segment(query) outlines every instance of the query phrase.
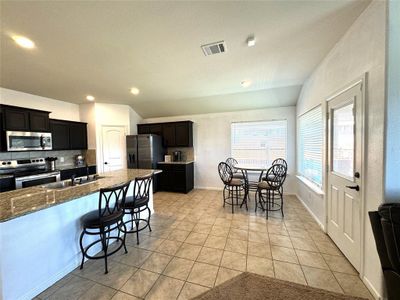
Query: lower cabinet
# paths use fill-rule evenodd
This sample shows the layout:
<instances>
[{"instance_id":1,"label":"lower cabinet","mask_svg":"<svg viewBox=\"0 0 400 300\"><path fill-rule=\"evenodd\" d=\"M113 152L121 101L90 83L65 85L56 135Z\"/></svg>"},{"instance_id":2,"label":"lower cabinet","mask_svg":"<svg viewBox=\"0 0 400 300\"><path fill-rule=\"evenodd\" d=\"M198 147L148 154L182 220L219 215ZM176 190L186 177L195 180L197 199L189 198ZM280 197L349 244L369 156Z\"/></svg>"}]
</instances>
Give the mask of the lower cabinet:
<instances>
[{"instance_id":1,"label":"lower cabinet","mask_svg":"<svg viewBox=\"0 0 400 300\"><path fill-rule=\"evenodd\" d=\"M178 192L187 193L193 189L194 185L194 163L182 164L158 164L158 169L163 171L159 176L159 180L158 184L159 190L164 191Z\"/></svg>"}]
</instances>

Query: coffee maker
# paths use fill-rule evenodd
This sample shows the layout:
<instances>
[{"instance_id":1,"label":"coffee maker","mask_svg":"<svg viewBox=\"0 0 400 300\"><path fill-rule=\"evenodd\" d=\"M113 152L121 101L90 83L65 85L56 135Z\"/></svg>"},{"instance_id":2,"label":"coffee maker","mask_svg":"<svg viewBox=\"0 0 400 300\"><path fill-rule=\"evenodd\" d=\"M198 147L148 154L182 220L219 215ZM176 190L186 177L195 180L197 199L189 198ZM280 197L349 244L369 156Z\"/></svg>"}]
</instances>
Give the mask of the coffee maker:
<instances>
[{"instance_id":1,"label":"coffee maker","mask_svg":"<svg viewBox=\"0 0 400 300\"><path fill-rule=\"evenodd\" d=\"M173 161L178 162L182 161L182 151L174 151L173 154Z\"/></svg>"}]
</instances>

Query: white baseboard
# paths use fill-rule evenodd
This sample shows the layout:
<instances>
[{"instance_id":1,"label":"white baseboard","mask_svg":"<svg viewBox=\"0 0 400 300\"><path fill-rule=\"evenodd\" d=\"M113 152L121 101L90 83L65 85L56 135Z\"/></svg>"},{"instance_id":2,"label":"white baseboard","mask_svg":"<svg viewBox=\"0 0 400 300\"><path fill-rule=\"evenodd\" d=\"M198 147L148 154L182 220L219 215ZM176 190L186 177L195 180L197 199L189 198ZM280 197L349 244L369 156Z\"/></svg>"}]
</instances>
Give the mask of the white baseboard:
<instances>
[{"instance_id":1,"label":"white baseboard","mask_svg":"<svg viewBox=\"0 0 400 300\"><path fill-rule=\"evenodd\" d=\"M378 292L368 279L364 276L362 279L363 282L369 290L374 298L377 300L379 300L383 299L382 294L381 296Z\"/></svg>"},{"instance_id":2,"label":"white baseboard","mask_svg":"<svg viewBox=\"0 0 400 300\"><path fill-rule=\"evenodd\" d=\"M325 233L326 231L325 226L317 217L312 211L306 204L300 196L296 193L295 195L306 209L321 228Z\"/></svg>"},{"instance_id":3,"label":"white baseboard","mask_svg":"<svg viewBox=\"0 0 400 300\"><path fill-rule=\"evenodd\" d=\"M223 187L215 187L199 186L195 186L194 189L200 189L209 190L222 191Z\"/></svg>"}]
</instances>

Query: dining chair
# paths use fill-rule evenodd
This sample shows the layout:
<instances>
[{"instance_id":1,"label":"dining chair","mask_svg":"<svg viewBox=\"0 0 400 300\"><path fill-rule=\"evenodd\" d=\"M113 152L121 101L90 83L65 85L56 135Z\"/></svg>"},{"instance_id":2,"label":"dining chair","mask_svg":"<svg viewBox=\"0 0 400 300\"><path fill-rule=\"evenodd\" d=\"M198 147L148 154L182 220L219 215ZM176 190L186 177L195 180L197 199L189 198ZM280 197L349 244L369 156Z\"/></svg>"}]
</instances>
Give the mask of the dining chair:
<instances>
[{"instance_id":1,"label":"dining chair","mask_svg":"<svg viewBox=\"0 0 400 300\"><path fill-rule=\"evenodd\" d=\"M234 205L239 206L239 202L240 192L244 190L245 186L243 185L245 184L241 179L237 178L233 178L233 171L231 167L225 162L219 162L218 169L219 175L221 179L224 184L223 195L223 207L225 207L225 204L231 205L232 209L232 215L234 212ZM244 202L248 210L247 203L244 198L240 206ZM228 196L225 195L228 190ZM234 203L236 199L236 204Z\"/></svg>"},{"instance_id":2,"label":"dining chair","mask_svg":"<svg viewBox=\"0 0 400 300\"><path fill-rule=\"evenodd\" d=\"M242 172L238 172L240 171L234 167L237 165L238 165L238 161L234 158L231 157L227 158L225 162L229 165L232 170L233 174L233 178L242 179L244 178L244 176Z\"/></svg>"},{"instance_id":3,"label":"dining chair","mask_svg":"<svg viewBox=\"0 0 400 300\"><path fill-rule=\"evenodd\" d=\"M286 176L287 174L287 163L285 159L281 158L279 158L275 159L272 163L272 165L274 165L279 164L284 166L286 170ZM283 195L283 184L279 190L279 192L282 196Z\"/></svg>"},{"instance_id":4,"label":"dining chair","mask_svg":"<svg viewBox=\"0 0 400 300\"><path fill-rule=\"evenodd\" d=\"M260 176L262 180L258 183L257 190L255 197L255 213L259 205L266 213L266 217L268 220L268 211L276 211L280 210L283 218L284 217L283 208L283 194L280 192L286 178L286 169L284 165L279 164L275 164L270 167L267 171L265 176L263 176L264 170ZM280 204L274 202L277 195L280 199ZM278 195L275 194L278 193Z\"/></svg>"}]
</instances>

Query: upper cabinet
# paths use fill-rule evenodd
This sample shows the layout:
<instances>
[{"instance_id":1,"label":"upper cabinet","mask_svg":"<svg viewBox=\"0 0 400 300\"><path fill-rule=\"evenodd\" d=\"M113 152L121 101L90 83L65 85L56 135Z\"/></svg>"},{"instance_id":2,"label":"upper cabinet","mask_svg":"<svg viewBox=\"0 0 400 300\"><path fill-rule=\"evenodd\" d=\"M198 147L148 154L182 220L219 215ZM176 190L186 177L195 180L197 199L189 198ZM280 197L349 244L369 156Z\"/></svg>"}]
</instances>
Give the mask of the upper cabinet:
<instances>
[{"instance_id":1,"label":"upper cabinet","mask_svg":"<svg viewBox=\"0 0 400 300\"><path fill-rule=\"evenodd\" d=\"M59 120L50 119L50 125L52 136L52 142L53 150L78 150L87 149L87 123L69 121Z\"/></svg>"},{"instance_id":2,"label":"upper cabinet","mask_svg":"<svg viewBox=\"0 0 400 300\"><path fill-rule=\"evenodd\" d=\"M22 108L18 107L10 106L2 106L1 108L3 116L2 124L3 126L3 130L16 131L26 131L43 132L47 132L50 130L49 125L49 112Z\"/></svg>"},{"instance_id":3,"label":"upper cabinet","mask_svg":"<svg viewBox=\"0 0 400 300\"><path fill-rule=\"evenodd\" d=\"M138 124L138 134L156 134L162 136L163 140L164 147L193 147L193 122L189 121L183 121L181 122L158 123L148 124Z\"/></svg>"}]
</instances>

